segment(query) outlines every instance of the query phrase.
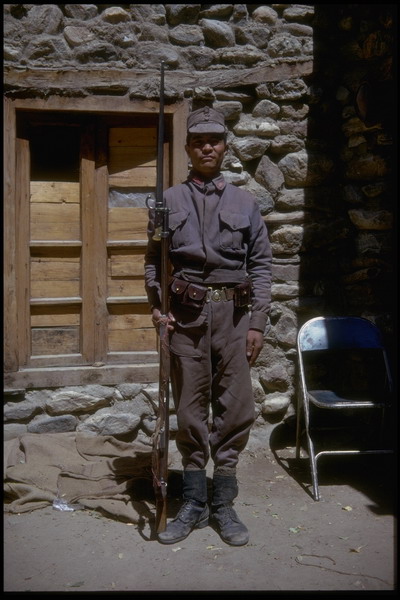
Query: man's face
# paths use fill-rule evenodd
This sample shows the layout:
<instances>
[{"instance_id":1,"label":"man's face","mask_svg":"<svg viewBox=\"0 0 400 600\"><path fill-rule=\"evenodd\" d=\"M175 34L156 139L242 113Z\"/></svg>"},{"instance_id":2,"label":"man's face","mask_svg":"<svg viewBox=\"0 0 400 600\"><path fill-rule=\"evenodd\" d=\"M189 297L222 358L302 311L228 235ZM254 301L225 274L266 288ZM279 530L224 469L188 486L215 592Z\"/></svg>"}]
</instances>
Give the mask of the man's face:
<instances>
[{"instance_id":1,"label":"man's face","mask_svg":"<svg viewBox=\"0 0 400 600\"><path fill-rule=\"evenodd\" d=\"M194 171L207 177L211 177L219 172L227 146L222 135L211 133L204 133L200 134L191 134L189 143L184 147L191 161L192 165Z\"/></svg>"}]
</instances>

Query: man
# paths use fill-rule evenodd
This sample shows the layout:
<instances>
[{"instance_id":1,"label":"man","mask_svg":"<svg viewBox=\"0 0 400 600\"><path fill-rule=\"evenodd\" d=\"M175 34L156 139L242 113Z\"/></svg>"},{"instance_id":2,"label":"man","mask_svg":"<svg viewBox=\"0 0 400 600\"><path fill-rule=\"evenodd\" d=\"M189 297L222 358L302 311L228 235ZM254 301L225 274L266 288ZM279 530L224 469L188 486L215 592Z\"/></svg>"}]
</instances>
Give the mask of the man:
<instances>
[{"instance_id":1,"label":"man","mask_svg":"<svg viewBox=\"0 0 400 600\"><path fill-rule=\"evenodd\" d=\"M227 145L224 116L213 108L205 107L191 113L188 117L186 151L191 162L191 171L186 181L165 191L165 199L169 212L169 257L172 271L168 325L170 331L171 383L178 424L177 447L182 456L183 474L183 505L177 515L158 536L160 543L171 544L184 540L194 528L206 527L210 518L224 542L236 546L245 545L249 539L248 531L233 509L233 501L238 494L236 470L240 453L245 448L255 416L250 371L262 347L270 306L271 270L271 251L266 228L254 196L226 182L220 171ZM157 328L162 317L160 311L160 243L154 240L154 213L150 210L149 227L149 242L145 260L145 283L154 323ZM207 503L206 466L210 457L214 462L211 513ZM212 421L209 427L209 411L211 407Z\"/></svg>"}]
</instances>

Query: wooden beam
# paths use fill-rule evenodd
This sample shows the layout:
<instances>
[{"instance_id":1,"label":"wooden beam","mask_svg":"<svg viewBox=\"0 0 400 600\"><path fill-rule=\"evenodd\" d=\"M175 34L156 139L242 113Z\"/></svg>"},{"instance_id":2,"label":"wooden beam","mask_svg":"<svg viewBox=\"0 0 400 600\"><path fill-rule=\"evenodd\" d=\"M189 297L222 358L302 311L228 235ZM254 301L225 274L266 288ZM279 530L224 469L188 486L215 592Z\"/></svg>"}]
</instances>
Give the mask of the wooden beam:
<instances>
[{"instance_id":1,"label":"wooden beam","mask_svg":"<svg viewBox=\"0 0 400 600\"><path fill-rule=\"evenodd\" d=\"M125 296L121 297L117 296L110 296L108 297L107 298L107 304L146 304L147 306L147 296Z\"/></svg>"},{"instance_id":2,"label":"wooden beam","mask_svg":"<svg viewBox=\"0 0 400 600\"><path fill-rule=\"evenodd\" d=\"M81 262L81 292L82 296L81 344L80 350L86 362L96 362L96 353L94 333L95 325L96 287L96 262L93 252L97 230L96 223L97 199L95 193L95 164L94 127L90 124L84 131L81 141L80 164L81 208L82 245Z\"/></svg>"},{"instance_id":3,"label":"wooden beam","mask_svg":"<svg viewBox=\"0 0 400 600\"><path fill-rule=\"evenodd\" d=\"M4 129L4 146L3 150L4 160L4 186L3 190L4 198L4 219L3 230L4 258L4 273L3 286L4 294L3 298L4 308L3 319L4 323L4 371L18 370L18 338L16 334L17 324L16 245L16 206L15 197L16 189L15 185L16 165L16 123L15 112L11 102L6 99L4 103L4 123L8 125Z\"/></svg>"},{"instance_id":4,"label":"wooden beam","mask_svg":"<svg viewBox=\"0 0 400 600\"><path fill-rule=\"evenodd\" d=\"M31 352L31 330L29 301L31 293L30 270L30 253L29 244L30 222L30 149L28 140L17 138L16 143L16 224L17 224L15 233L16 243L17 302L18 320L18 359L20 366L27 366Z\"/></svg>"},{"instance_id":5,"label":"wooden beam","mask_svg":"<svg viewBox=\"0 0 400 600\"><path fill-rule=\"evenodd\" d=\"M137 71L130 69L119 70L85 69L41 69L19 68L4 66L4 84L11 89L42 89L51 88L54 93L58 90L73 90L84 89L90 92L90 88L111 89L117 80L121 94L139 83L143 86L159 78L159 72L154 70ZM313 60L290 62L272 62L251 68L237 69L231 68L218 70L198 71L167 70L165 75L166 91L171 88L181 93L188 88L206 84L213 88L228 88L251 84L255 85L267 82L274 82L306 76L313 72ZM120 97L113 96L109 99L115 104L120 102Z\"/></svg>"},{"instance_id":6,"label":"wooden beam","mask_svg":"<svg viewBox=\"0 0 400 600\"><path fill-rule=\"evenodd\" d=\"M52 111L63 112L71 114L84 112L99 113L110 115L127 115L132 116L136 114L152 114L157 115L159 106L158 102L146 100L139 100L131 99L127 96L116 99L115 97L107 96L99 96L79 98L61 97L54 95L50 95L45 98L15 98L11 99L11 103L16 110L29 110ZM165 115L174 114L181 103L165 106Z\"/></svg>"},{"instance_id":7,"label":"wooden beam","mask_svg":"<svg viewBox=\"0 0 400 600\"><path fill-rule=\"evenodd\" d=\"M155 383L158 379L158 363L139 363L131 365L118 365L95 367L85 367L81 366L32 369L26 369L18 372L8 373L4 374L4 387L9 390L16 389L27 389L41 387L58 388L58 387L95 384L108 385L116 385L122 382L127 383Z\"/></svg>"},{"instance_id":8,"label":"wooden beam","mask_svg":"<svg viewBox=\"0 0 400 600\"><path fill-rule=\"evenodd\" d=\"M31 240L30 243L30 248L34 249L45 248L79 248L83 245L81 240Z\"/></svg>"},{"instance_id":9,"label":"wooden beam","mask_svg":"<svg viewBox=\"0 0 400 600\"><path fill-rule=\"evenodd\" d=\"M77 305L81 304L82 300L80 296L73 297L69 296L70 297L58 297L50 298L52 297L34 298L30 298L30 304L33 305Z\"/></svg>"},{"instance_id":10,"label":"wooden beam","mask_svg":"<svg viewBox=\"0 0 400 600\"><path fill-rule=\"evenodd\" d=\"M107 247L110 248L116 249L117 248L122 248L124 249L132 247L141 247L144 249L146 248L148 241L147 239L140 239L138 240L108 240L107 243Z\"/></svg>"},{"instance_id":11,"label":"wooden beam","mask_svg":"<svg viewBox=\"0 0 400 600\"><path fill-rule=\"evenodd\" d=\"M96 150L95 189L95 197L92 201L92 207L93 213L91 217L93 221L94 236L93 261L95 265L95 293L93 299L94 323L94 349L96 362L107 362L107 325L108 313L106 301L107 293L107 266L108 262L107 241L108 195L108 175L107 156L108 152L107 129L100 120L96 124Z\"/></svg>"}]
</instances>

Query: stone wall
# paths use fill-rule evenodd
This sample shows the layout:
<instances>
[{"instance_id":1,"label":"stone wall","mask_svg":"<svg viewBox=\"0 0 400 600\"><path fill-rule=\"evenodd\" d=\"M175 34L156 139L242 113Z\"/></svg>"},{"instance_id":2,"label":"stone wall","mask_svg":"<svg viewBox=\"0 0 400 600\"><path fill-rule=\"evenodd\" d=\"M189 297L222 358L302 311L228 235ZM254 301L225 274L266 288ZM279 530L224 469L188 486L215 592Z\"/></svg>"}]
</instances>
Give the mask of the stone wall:
<instances>
[{"instance_id":1,"label":"stone wall","mask_svg":"<svg viewBox=\"0 0 400 600\"><path fill-rule=\"evenodd\" d=\"M264 445L270 425L293 416L296 391L296 334L302 323L312 316L334 314L364 316L380 326L390 349L394 339L395 289L393 217L396 200L393 179L395 119L394 49L395 5L328 5L270 4L93 5L89 4L42 5L4 5L5 94L15 97L46 97L51 94L82 97L95 94L122 96L157 99L159 60L167 64L166 93L167 103L187 97L194 109L206 103L224 112L229 130L229 149L223 167L227 180L256 194L269 230L274 255L271 324L266 343L252 374L258 418L252 435ZM157 397L156 386L126 385L26 391L5 397L5 437L12 437L24 432L79 431L116 435L128 440L138 436L148 439L154 424L154 403ZM102 70L141 74L129 84L120 79L96 88L84 74ZM47 86L42 84L44 72L52 73L73 70L82 72L81 86L66 88L51 76ZM26 86L25 74L41 71L40 84Z\"/></svg>"}]
</instances>

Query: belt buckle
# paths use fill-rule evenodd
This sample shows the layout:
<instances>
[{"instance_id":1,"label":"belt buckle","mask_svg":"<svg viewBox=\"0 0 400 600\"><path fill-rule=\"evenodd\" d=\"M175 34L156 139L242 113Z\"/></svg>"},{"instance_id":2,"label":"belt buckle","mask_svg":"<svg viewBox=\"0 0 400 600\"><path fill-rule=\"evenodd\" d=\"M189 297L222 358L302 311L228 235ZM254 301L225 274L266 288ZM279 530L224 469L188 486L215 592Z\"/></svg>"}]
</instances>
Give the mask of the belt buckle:
<instances>
[{"instance_id":1,"label":"belt buckle","mask_svg":"<svg viewBox=\"0 0 400 600\"><path fill-rule=\"evenodd\" d=\"M214 302L218 302L222 301L222 290L216 289L211 291L211 298Z\"/></svg>"}]
</instances>

